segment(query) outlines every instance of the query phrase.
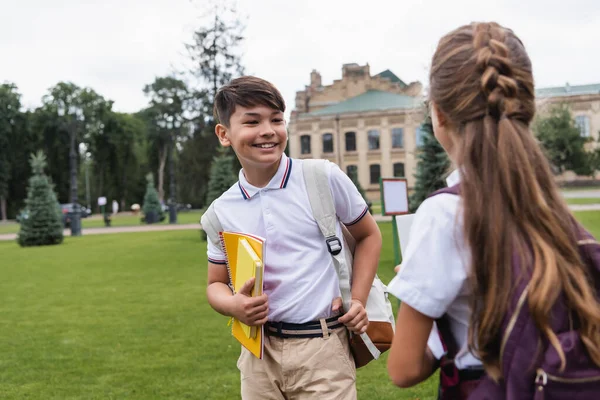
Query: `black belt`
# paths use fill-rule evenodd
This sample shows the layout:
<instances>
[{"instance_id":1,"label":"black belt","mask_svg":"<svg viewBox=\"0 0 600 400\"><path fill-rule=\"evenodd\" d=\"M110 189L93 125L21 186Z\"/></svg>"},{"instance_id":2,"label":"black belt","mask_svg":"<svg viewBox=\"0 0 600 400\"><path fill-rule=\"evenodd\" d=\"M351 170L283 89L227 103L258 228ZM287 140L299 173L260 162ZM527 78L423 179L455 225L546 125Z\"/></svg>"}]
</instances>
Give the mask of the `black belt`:
<instances>
[{"instance_id":1,"label":"black belt","mask_svg":"<svg viewBox=\"0 0 600 400\"><path fill-rule=\"evenodd\" d=\"M281 338L310 338L323 337L323 329L319 320L300 324L281 322L267 322L265 326L266 331L269 335ZM344 326L342 323L338 322L338 317L333 317L325 320L328 331L338 329Z\"/></svg>"}]
</instances>

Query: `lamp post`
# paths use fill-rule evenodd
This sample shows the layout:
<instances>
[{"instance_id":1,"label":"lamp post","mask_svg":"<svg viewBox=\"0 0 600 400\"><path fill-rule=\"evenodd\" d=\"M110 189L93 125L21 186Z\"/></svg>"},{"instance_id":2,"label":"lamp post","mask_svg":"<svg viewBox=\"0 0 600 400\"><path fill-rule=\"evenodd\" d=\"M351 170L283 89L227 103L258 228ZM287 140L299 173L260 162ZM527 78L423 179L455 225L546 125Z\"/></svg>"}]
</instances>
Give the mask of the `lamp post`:
<instances>
[{"instance_id":1,"label":"lamp post","mask_svg":"<svg viewBox=\"0 0 600 400\"><path fill-rule=\"evenodd\" d=\"M87 208L91 210L90 194L89 179L89 171L90 153L86 152L85 166L85 170L86 190L86 200Z\"/></svg>"},{"instance_id":2,"label":"lamp post","mask_svg":"<svg viewBox=\"0 0 600 400\"><path fill-rule=\"evenodd\" d=\"M69 213L71 236L81 236L81 229L80 210L78 202L77 171L76 133L77 127L77 122L82 116L81 110L71 105L68 110L63 107L58 107L58 116L70 118L72 119L65 124L70 137L70 149L69 153L70 169L70 202L72 205L72 209Z\"/></svg>"},{"instance_id":3,"label":"lamp post","mask_svg":"<svg viewBox=\"0 0 600 400\"><path fill-rule=\"evenodd\" d=\"M175 140L177 131L180 130L181 122L174 119L172 127L174 128L170 132L169 161L169 179L170 183L169 198L169 224L177 224L176 196L176 188L175 181L174 162Z\"/></svg>"},{"instance_id":4,"label":"lamp post","mask_svg":"<svg viewBox=\"0 0 600 400\"><path fill-rule=\"evenodd\" d=\"M181 122L171 115L166 115L166 120L160 120L156 122L158 126L166 130L168 139L167 149L169 174L169 197L167 201L169 212L169 224L177 224L177 215L175 195L176 190L175 181L174 165L173 154L174 156L175 138L176 131L181 126Z\"/></svg>"}]
</instances>

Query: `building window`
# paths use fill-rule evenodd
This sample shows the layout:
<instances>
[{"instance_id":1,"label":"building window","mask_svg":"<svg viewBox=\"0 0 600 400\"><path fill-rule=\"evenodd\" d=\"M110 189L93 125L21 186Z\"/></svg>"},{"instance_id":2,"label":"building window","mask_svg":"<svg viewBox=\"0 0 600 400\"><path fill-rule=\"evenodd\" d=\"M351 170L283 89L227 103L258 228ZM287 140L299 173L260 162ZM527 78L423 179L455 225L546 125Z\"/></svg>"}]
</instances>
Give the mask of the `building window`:
<instances>
[{"instance_id":1,"label":"building window","mask_svg":"<svg viewBox=\"0 0 600 400\"><path fill-rule=\"evenodd\" d=\"M426 132L419 126L416 131L416 146L419 147L423 146L424 142L424 137L426 134Z\"/></svg>"},{"instance_id":2,"label":"building window","mask_svg":"<svg viewBox=\"0 0 600 400\"><path fill-rule=\"evenodd\" d=\"M393 166L393 171L394 177L399 177L401 178L405 177L405 168L404 163L394 163Z\"/></svg>"},{"instance_id":3,"label":"building window","mask_svg":"<svg viewBox=\"0 0 600 400\"><path fill-rule=\"evenodd\" d=\"M404 147L403 132L403 128L393 128L392 131L392 148L402 148Z\"/></svg>"},{"instance_id":4,"label":"building window","mask_svg":"<svg viewBox=\"0 0 600 400\"><path fill-rule=\"evenodd\" d=\"M332 153L333 151L333 136L331 133L327 133L323 135L323 153Z\"/></svg>"},{"instance_id":5,"label":"building window","mask_svg":"<svg viewBox=\"0 0 600 400\"><path fill-rule=\"evenodd\" d=\"M380 179L381 174L380 173L380 165L378 164L372 164L374 165L370 165L370 183L373 184L378 184Z\"/></svg>"},{"instance_id":6,"label":"building window","mask_svg":"<svg viewBox=\"0 0 600 400\"><path fill-rule=\"evenodd\" d=\"M346 172L348 176L352 179L357 179L358 177L358 173L357 166L355 165L348 165L346 168Z\"/></svg>"},{"instance_id":7,"label":"building window","mask_svg":"<svg viewBox=\"0 0 600 400\"><path fill-rule=\"evenodd\" d=\"M311 152L311 139L310 135L302 135L300 139L301 139L301 154L310 154Z\"/></svg>"},{"instance_id":8,"label":"building window","mask_svg":"<svg viewBox=\"0 0 600 400\"><path fill-rule=\"evenodd\" d=\"M380 144L379 140L380 138L380 134L378 130L369 130L368 133L368 142L369 150L376 150L380 148Z\"/></svg>"},{"instance_id":9,"label":"building window","mask_svg":"<svg viewBox=\"0 0 600 400\"><path fill-rule=\"evenodd\" d=\"M351 151L356 151L356 133L354 132L346 132L345 135L345 143L346 151L350 152Z\"/></svg>"},{"instance_id":10,"label":"building window","mask_svg":"<svg viewBox=\"0 0 600 400\"><path fill-rule=\"evenodd\" d=\"M575 117L575 122L580 131L580 135L583 137L589 137L590 135L590 118L587 116L581 115Z\"/></svg>"}]
</instances>

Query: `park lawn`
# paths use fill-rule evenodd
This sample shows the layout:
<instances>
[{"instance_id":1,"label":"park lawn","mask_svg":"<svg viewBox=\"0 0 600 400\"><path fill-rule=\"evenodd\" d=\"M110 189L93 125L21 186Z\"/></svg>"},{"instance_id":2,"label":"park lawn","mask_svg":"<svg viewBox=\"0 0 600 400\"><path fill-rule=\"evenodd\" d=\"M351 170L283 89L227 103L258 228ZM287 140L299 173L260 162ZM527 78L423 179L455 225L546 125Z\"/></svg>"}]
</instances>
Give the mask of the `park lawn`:
<instances>
[{"instance_id":1,"label":"park lawn","mask_svg":"<svg viewBox=\"0 0 600 400\"><path fill-rule=\"evenodd\" d=\"M600 204L600 198L596 197L596 198L591 197L593 198L565 198L566 204L577 205L599 204Z\"/></svg>"},{"instance_id":2,"label":"park lawn","mask_svg":"<svg viewBox=\"0 0 600 400\"><path fill-rule=\"evenodd\" d=\"M239 398L239 377L235 364L240 348L230 335L226 318L212 311L205 299L206 271L205 246L196 230L184 231L133 233L66 238L63 245L21 249L13 242L0 242L0 399L179 399L226 400ZM387 354L358 371L359 399L434 399L436 395L436 376L413 389L401 390L390 384L386 370ZM380 223L385 242L378 273L386 284L393 276L393 253L390 223ZM600 236L600 212L581 212L576 215L596 236ZM398 301L391 299L395 311Z\"/></svg>"},{"instance_id":3,"label":"park lawn","mask_svg":"<svg viewBox=\"0 0 600 400\"><path fill-rule=\"evenodd\" d=\"M579 187L575 186L576 187L561 187L560 190L565 192L582 191L593 191L600 190L600 186L583 186Z\"/></svg>"},{"instance_id":4,"label":"park lawn","mask_svg":"<svg viewBox=\"0 0 600 400\"><path fill-rule=\"evenodd\" d=\"M66 238L63 245L21 249L13 242L0 242L0 399L177 399L226 400L239 398L239 377L236 365L239 347L231 336L226 318L215 313L208 305L205 298L206 272L205 244L196 230L185 231L134 233ZM398 390L389 381L385 367L386 357L358 371L359 399L435 399L436 384L434 380L412 390ZM381 265L381 278L386 283L392 276L391 223L383 223L382 227L386 243Z\"/></svg>"},{"instance_id":5,"label":"park lawn","mask_svg":"<svg viewBox=\"0 0 600 400\"><path fill-rule=\"evenodd\" d=\"M115 216L111 216L111 227L115 227L136 226L141 225L141 215L134 215L128 213L124 214L119 214ZM190 210L192 211L179 212L177 216L177 224L198 224L204 210ZM105 227L104 220L95 216L91 218L82 218L82 228L101 228ZM0 223L0 234L18 233L20 228L19 224L13 221L2 223ZM158 224L168 224L168 215L167 213L165 220Z\"/></svg>"}]
</instances>

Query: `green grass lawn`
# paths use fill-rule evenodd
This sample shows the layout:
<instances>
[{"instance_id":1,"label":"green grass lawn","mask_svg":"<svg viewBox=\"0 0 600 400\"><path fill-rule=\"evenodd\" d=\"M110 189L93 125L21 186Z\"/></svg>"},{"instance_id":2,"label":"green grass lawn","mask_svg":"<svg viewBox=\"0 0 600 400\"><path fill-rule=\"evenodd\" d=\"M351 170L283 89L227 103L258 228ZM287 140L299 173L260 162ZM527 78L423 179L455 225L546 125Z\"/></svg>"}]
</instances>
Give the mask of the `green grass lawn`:
<instances>
[{"instance_id":1,"label":"green grass lawn","mask_svg":"<svg viewBox=\"0 0 600 400\"><path fill-rule=\"evenodd\" d=\"M112 217L111 227L132 226L141 225L141 215L120 214ZM178 224L184 224L199 223L203 210L191 210L193 211L179 212L177 217L178 221ZM94 217L92 218L82 218L82 228L100 228L105 227L103 219ZM18 233L20 225L13 221L4 223L0 223L0 234ZM168 224L168 213L165 219L161 224Z\"/></svg>"},{"instance_id":2,"label":"green grass lawn","mask_svg":"<svg viewBox=\"0 0 600 400\"><path fill-rule=\"evenodd\" d=\"M583 186L579 187L575 186L576 187L561 187L560 190L563 191L567 192L580 191L591 191L600 190L600 186Z\"/></svg>"},{"instance_id":3,"label":"green grass lawn","mask_svg":"<svg viewBox=\"0 0 600 400\"><path fill-rule=\"evenodd\" d=\"M600 204L600 198L567 198L565 199L567 203L567 204L578 205L599 204Z\"/></svg>"},{"instance_id":4,"label":"green grass lawn","mask_svg":"<svg viewBox=\"0 0 600 400\"><path fill-rule=\"evenodd\" d=\"M205 296L206 274L205 243L200 242L198 231L136 233L66 238L64 245L22 249L13 242L0 242L0 399L213 399L226 400L239 398L239 379L236 362L240 347L230 334L226 318L217 314L208 306ZM411 390L398 390L389 381L385 367L386 356L358 371L359 397L366 399L435 399L436 384L434 380ZM393 276L393 253L391 245L391 224L385 222L382 226L386 241L379 274L385 283Z\"/></svg>"},{"instance_id":5,"label":"green grass lawn","mask_svg":"<svg viewBox=\"0 0 600 400\"><path fill-rule=\"evenodd\" d=\"M205 243L201 242L197 230L162 232L134 233L66 238L63 245L34 248L20 248L13 242L0 242L0 399L87 399L177 399L226 400L239 398L239 375L235 366L240 346L231 336L226 318L217 314L208 306L205 296L206 274ZM394 387L387 376L385 356L358 371L359 399L436 399L436 377L413 389L403 390ZM393 253L390 223L381 223L385 244L378 273L386 284L393 276ZM576 215L596 236L600 238L600 212L583 212ZM395 310L398 302L392 299Z\"/></svg>"}]
</instances>

